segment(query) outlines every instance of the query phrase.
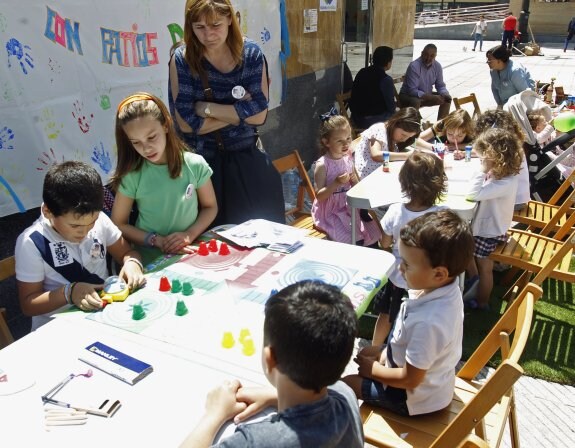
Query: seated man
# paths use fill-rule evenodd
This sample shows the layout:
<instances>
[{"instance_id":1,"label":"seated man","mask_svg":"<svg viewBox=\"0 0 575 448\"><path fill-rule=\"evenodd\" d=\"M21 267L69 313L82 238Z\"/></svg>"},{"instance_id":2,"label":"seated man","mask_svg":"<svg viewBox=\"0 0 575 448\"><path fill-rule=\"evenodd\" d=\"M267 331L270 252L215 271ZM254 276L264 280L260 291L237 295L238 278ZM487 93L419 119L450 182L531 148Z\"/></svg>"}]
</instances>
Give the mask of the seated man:
<instances>
[{"instance_id":1,"label":"seated man","mask_svg":"<svg viewBox=\"0 0 575 448\"><path fill-rule=\"evenodd\" d=\"M352 113L351 117L355 125L361 128L367 128L376 123L385 121L395 113L396 106L394 97L395 93L393 79L385 72L391 68L393 57L393 49L386 46L381 46L376 48L373 54L373 65L361 69L357 74L353 83L352 94L350 104L350 108Z\"/></svg>"},{"instance_id":2,"label":"seated man","mask_svg":"<svg viewBox=\"0 0 575 448\"><path fill-rule=\"evenodd\" d=\"M405 79L399 94L399 99L402 107L406 107L410 106L416 108L439 105L437 120L442 120L449 112L452 99L444 83L442 69L441 65L435 60L437 53L437 47L432 44L428 44L424 48L419 58L411 62L407 69ZM435 85L436 93L432 90Z\"/></svg>"}]
</instances>

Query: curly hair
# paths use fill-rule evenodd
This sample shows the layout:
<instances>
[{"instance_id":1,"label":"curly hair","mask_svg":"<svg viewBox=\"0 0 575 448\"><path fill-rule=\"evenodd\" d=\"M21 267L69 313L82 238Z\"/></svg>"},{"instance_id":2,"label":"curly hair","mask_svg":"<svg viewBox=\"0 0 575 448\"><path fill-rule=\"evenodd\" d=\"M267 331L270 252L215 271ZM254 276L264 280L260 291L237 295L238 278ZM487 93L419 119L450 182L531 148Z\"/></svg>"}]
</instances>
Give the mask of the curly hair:
<instances>
[{"instance_id":1,"label":"curly hair","mask_svg":"<svg viewBox=\"0 0 575 448\"><path fill-rule=\"evenodd\" d=\"M491 128L503 129L514 134L517 139L523 144L525 137L524 132L511 113L498 109L496 110L490 110L480 114L475 123L475 130L476 134L480 134Z\"/></svg>"},{"instance_id":2,"label":"curly hair","mask_svg":"<svg viewBox=\"0 0 575 448\"><path fill-rule=\"evenodd\" d=\"M495 128L487 130L478 136L473 147L482 158L491 162L492 167L490 172L494 178L499 179L518 174L521 168L522 158L522 150L520 141L514 135L503 129Z\"/></svg>"},{"instance_id":3,"label":"curly hair","mask_svg":"<svg viewBox=\"0 0 575 448\"><path fill-rule=\"evenodd\" d=\"M447 192L448 185L443 163L440 158L432 154L423 152L413 152L407 159L401 168L399 174L399 180L402 191L411 201L416 203L421 206L431 207L443 197Z\"/></svg>"},{"instance_id":4,"label":"curly hair","mask_svg":"<svg viewBox=\"0 0 575 448\"><path fill-rule=\"evenodd\" d=\"M475 130L474 123L468 112L463 109L457 109L450 113L443 119L432 126L435 132L442 136L447 134L447 130L455 130L460 129L464 131L466 136L464 142L472 141L475 135Z\"/></svg>"},{"instance_id":5,"label":"curly hair","mask_svg":"<svg viewBox=\"0 0 575 448\"><path fill-rule=\"evenodd\" d=\"M345 116L339 115L333 115L321 123L319 134L319 139L320 155L323 155L328 151L323 142L323 139L329 139L331 132L348 127L351 135L351 127L349 122Z\"/></svg>"}]
</instances>

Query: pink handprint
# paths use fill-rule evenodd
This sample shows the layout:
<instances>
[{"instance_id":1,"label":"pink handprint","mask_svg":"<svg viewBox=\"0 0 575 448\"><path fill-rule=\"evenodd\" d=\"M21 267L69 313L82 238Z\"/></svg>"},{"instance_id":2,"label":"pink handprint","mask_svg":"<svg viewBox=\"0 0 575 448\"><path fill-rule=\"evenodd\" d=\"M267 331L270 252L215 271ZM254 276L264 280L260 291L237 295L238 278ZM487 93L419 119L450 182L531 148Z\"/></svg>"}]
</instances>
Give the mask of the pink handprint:
<instances>
[{"instance_id":1,"label":"pink handprint","mask_svg":"<svg viewBox=\"0 0 575 448\"><path fill-rule=\"evenodd\" d=\"M94 116L91 113L89 117L84 116L82 110L84 106L82 102L78 100L73 103L74 109L72 114L78 125L80 129L83 133L87 133L90 129L91 122Z\"/></svg>"},{"instance_id":2,"label":"pink handprint","mask_svg":"<svg viewBox=\"0 0 575 448\"><path fill-rule=\"evenodd\" d=\"M64 162L64 158L62 155L62 159L63 160L59 161L57 156L51 147L48 152L46 151L42 153L38 160L41 164L35 168L39 171L44 171L49 169L54 165L59 163Z\"/></svg>"}]
</instances>

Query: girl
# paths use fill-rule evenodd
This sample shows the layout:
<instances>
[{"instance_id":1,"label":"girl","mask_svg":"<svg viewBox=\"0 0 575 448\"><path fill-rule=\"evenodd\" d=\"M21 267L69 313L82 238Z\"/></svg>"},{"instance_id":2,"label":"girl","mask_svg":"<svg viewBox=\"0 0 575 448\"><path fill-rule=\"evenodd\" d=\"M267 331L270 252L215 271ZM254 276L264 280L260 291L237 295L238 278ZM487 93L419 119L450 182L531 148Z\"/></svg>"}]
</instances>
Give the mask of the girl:
<instances>
[{"instance_id":1,"label":"girl","mask_svg":"<svg viewBox=\"0 0 575 448\"><path fill-rule=\"evenodd\" d=\"M354 173L352 155L350 150L351 136L351 128L346 118L339 115L330 115L323 122L320 128L320 142L322 155L316 163L314 173L316 196L311 210L315 225L325 231L332 240L344 243L352 243L351 226L351 214L346 202L346 192L359 181ZM363 240L363 245L370 246L376 244L381 235L375 221L364 223L359 219L359 212L357 212L358 231L355 240Z\"/></svg>"},{"instance_id":2,"label":"girl","mask_svg":"<svg viewBox=\"0 0 575 448\"><path fill-rule=\"evenodd\" d=\"M449 114L442 120L422 132L417 140L417 147L432 150L432 143L439 142L445 143L449 149L454 151L454 159L459 159L464 158L464 149L465 145L473 140L475 134L473 121L468 112L462 109L457 109Z\"/></svg>"},{"instance_id":3,"label":"girl","mask_svg":"<svg viewBox=\"0 0 575 448\"><path fill-rule=\"evenodd\" d=\"M213 172L202 157L186 151L186 145L177 137L169 111L159 98L147 93L137 93L124 99L118 106L115 129L118 159L116 170L111 180L112 188L117 191L111 218L129 241L143 247L141 251L146 264L162 253L191 253L189 246L213 221L217 213L217 205L210 177ZM135 225L130 225L128 220L135 201L139 212ZM198 201L201 208L198 212Z\"/></svg>"},{"instance_id":4,"label":"girl","mask_svg":"<svg viewBox=\"0 0 575 448\"><path fill-rule=\"evenodd\" d=\"M420 116L418 111L413 106L398 110L386 123L376 123L361 134L361 138L355 151L355 168L361 180L382 165L384 151L390 151L390 161L401 160L405 160L409 155L411 151L405 152L398 152L413 143L420 132Z\"/></svg>"},{"instance_id":5,"label":"girl","mask_svg":"<svg viewBox=\"0 0 575 448\"><path fill-rule=\"evenodd\" d=\"M490 296L493 285L493 262L489 257L499 242L505 241L507 231L511 225L520 169L522 161L522 155L521 142L511 133L505 129L492 128L479 135L474 146L481 160L482 169L476 173L470 182L470 188L466 198L479 203L472 225L472 229L475 240L474 260L472 260L468 268L468 273L471 278L479 274L477 298L468 301L467 305L471 308L488 309Z\"/></svg>"},{"instance_id":6,"label":"girl","mask_svg":"<svg viewBox=\"0 0 575 448\"><path fill-rule=\"evenodd\" d=\"M414 152L408 158L401 168L399 174L399 180L402 192L406 198L406 203L397 203L390 205L381 222L383 234L381 241L384 250L391 250L396 258L396 268L400 266L401 260L399 253L399 234L402 227L411 220L428 212L439 210L444 207L435 205L447 191L447 179L441 159L432 154L421 152ZM374 332L372 343L380 351L387 335L399 311L403 297L407 295L407 283L398 269L393 269L385 286L374 307L374 311L379 313Z\"/></svg>"}]
</instances>

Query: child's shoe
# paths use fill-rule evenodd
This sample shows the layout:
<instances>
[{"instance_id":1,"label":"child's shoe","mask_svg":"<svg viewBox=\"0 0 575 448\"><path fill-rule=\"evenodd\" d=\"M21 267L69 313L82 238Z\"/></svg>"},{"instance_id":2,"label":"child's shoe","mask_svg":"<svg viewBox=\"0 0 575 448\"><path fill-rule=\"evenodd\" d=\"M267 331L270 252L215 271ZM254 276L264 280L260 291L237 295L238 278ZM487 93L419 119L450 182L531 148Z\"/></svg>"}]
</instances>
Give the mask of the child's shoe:
<instances>
[{"instance_id":1,"label":"child's shoe","mask_svg":"<svg viewBox=\"0 0 575 448\"><path fill-rule=\"evenodd\" d=\"M473 299L476 297L479 279L478 274L464 281L463 300L465 302Z\"/></svg>"},{"instance_id":2,"label":"child's shoe","mask_svg":"<svg viewBox=\"0 0 575 448\"><path fill-rule=\"evenodd\" d=\"M473 310L486 311L490 311L490 307L489 304L480 305L475 299L471 299L471 300L464 302L464 306L466 309Z\"/></svg>"}]
</instances>

